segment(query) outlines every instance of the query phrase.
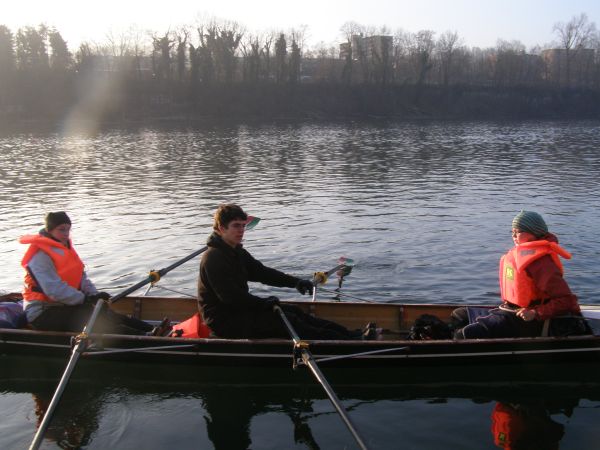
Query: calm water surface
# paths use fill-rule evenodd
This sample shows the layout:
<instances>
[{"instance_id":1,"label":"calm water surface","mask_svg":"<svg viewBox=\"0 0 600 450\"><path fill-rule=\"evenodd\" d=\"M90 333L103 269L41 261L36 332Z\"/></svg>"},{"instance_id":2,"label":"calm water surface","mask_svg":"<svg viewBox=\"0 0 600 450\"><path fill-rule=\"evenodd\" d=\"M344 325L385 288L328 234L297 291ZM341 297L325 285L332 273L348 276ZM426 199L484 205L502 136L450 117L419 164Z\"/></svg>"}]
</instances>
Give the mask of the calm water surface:
<instances>
[{"instance_id":1,"label":"calm water surface","mask_svg":"<svg viewBox=\"0 0 600 450\"><path fill-rule=\"evenodd\" d=\"M73 238L93 280L101 289L116 293L144 278L149 270L164 267L203 246L211 228L211 216L219 202L234 201L263 221L246 236L246 247L263 262L299 276L333 267L340 256L352 257L357 265L343 287L345 293L375 301L456 302L494 301L498 298L497 265L499 256L511 246L510 221L521 208L538 210L575 258L566 263L567 279L582 303L599 303L596 291L600 250L599 225L600 124L595 122L461 123L379 123L242 125L196 128L112 130L89 136L58 133L13 133L0 135L0 255L3 267L0 291L19 291L22 277L19 262L24 250L16 237L41 229L44 212L67 209L73 221ZM55 419L54 435L47 448L318 448L354 448L354 443L331 406L309 380L291 388L268 384L250 388L241 380L233 384L167 382L158 387L124 376L110 377L111 367L99 367L102 378L79 376ZM491 387L483 391L446 388L433 392L402 385L371 392L345 390L341 396L371 448L495 448L490 418L498 402L520 405L550 437L561 427L560 449L597 449L600 400L597 386L553 390L558 403L543 399L545 391L517 390ZM0 383L0 448L24 448L30 443L36 424L36 413L58 382L54 373L31 382L3 362ZM168 274L159 284L182 293L194 295L197 265L195 260ZM292 292L255 286L256 293L293 296ZM156 294L170 293L156 287Z\"/></svg>"}]
</instances>

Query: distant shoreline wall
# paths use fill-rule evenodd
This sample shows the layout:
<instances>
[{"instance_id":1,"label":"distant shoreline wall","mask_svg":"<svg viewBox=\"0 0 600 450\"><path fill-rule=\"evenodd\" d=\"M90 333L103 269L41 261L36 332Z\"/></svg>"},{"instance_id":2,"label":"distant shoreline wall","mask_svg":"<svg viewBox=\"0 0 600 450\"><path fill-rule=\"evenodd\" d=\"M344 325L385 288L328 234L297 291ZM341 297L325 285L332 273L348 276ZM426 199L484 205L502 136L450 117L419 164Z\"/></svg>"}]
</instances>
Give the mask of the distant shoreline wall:
<instances>
[{"instance_id":1,"label":"distant shoreline wall","mask_svg":"<svg viewBox=\"0 0 600 450\"><path fill-rule=\"evenodd\" d=\"M67 117L84 120L91 119L101 122L153 121L158 119L175 120L192 120L205 118L226 119L266 119L279 118L302 119L359 118L431 119L600 119L600 91L580 88L496 87L452 86L392 86L317 84L279 85L216 85L190 91L184 86L160 89L128 86L126 83L94 94L89 91L70 92L59 97L48 94L30 97L25 102L14 101L10 104L0 104L0 122L8 124L31 120L64 121Z\"/></svg>"}]
</instances>

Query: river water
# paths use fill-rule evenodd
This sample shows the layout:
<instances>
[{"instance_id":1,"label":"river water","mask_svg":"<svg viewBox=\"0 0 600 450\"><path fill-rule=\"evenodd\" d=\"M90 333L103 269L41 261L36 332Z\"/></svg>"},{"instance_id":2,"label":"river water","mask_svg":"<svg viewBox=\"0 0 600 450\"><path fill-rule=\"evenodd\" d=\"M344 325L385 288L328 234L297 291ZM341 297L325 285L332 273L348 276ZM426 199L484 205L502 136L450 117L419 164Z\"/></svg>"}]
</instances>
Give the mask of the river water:
<instances>
[{"instance_id":1,"label":"river water","mask_svg":"<svg viewBox=\"0 0 600 450\"><path fill-rule=\"evenodd\" d=\"M600 303L596 291L600 242L596 228L600 222L600 122L486 122L404 123L378 122L242 124L111 129L89 134L54 131L17 131L0 133L0 253L3 269L0 291L19 291L22 275L19 262L24 250L16 237L40 230L46 211L67 210L73 222L72 237L92 279L100 289L115 293L145 278L149 270L163 268L203 246L211 230L211 216L220 202L235 202L263 220L247 234L245 245L262 262L301 277L335 266L340 255L352 258L357 263L342 292L374 301L455 302L493 302L498 298L497 267L499 257L511 246L511 220L520 209L538 210L574 257L566 265L566 278L582 303ZM355 448L355 444L331 406L309 379L291 388L274 384L165 382L159 386L111 374L113 367L100 365L95 376L79 376L58 413L46 448L273 448ZM558 437L561 449L597 449L600 397L597 386L554 390L555 403L541 402L544 390L512 388L510 403L505 388L421 388L399 385L373 391L345 390L341 396L371 448L496 449L491 431L491 414L516 405L527 411L540 435ZM54 373L32 381L8 371L6 359L0 380L0 448L24 448L29 443L36 427L36 411L58 383ZM159 285L183 294L194 295L198 261L192 261L168 274ZM292 298L294 292L253 286L257 294ZM157 286L155 294L175 295Z\"/></svg>"}]
</instances>

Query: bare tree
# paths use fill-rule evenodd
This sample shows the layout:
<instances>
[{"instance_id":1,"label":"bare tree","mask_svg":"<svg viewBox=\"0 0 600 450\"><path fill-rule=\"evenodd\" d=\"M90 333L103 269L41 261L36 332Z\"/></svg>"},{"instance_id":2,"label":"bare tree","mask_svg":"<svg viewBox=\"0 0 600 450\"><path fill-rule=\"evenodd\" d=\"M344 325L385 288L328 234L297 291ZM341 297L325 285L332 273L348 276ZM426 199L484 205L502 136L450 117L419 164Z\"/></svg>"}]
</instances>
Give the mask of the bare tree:
<instances>
[{"instance_id":1,"label":"bare tree","mask_svg":"<svg viewBox=\"0 0 600 450\"><path fill-rule=\"evenodd\" d=\"M180 83L184 80L186 69L186 56L187 44L189 36L189 32L186 28L182 28L175 32L175 37L177 41L176 52L176 56L177 78Z\"/></svg>"},{"instance_id":2,"label":"bare tree","mask_svg":"<svg viewBox=\"0 0 600 450\"><path fill-rule=\"evenodd\" d=\"M417 91L418 93L425 82L428 72L432 69L433 65L432 57L435 46L434 36L435 32L428 30L422 30L412 35L409 50L414 72L416 75L416 81Z\"/></svg>"},{"instance_id":3,"label":"bare tree","mask_svg":"<svg viewBox=\"0 0 600 450\"><path fill-rule=\"evenodd\" d=\"M436 45L437 50L437 54L439 58L442 83L446 88L449 85L453 71L453 66L458 47L463 44L456 31L446 31L440 35Z\"/></svg>"},{"instance_id":4,"label":"bare tree","mask_svg":"<svg viewBox=\"0 0 600 450\"><path fill-rule=\"evenodd\" d=\"M276 64L275 75L275 79L277 83L281 83L285 79L287 66L286 62L287 54L287 44L285 36L282 32L279 37L275 43L275 58Z\"/></svg>"},{"instance_id":5,"label":"bare tree","mask_svg":"<svg viewBox=\"0 0 600 450\"><path fill-rule=\"evenodd\" d=\"M153 58L156 77L160 80L170 80L172 71L171 70L172 57L171 52L175 43L174 39L171 36L171 32L167 31L162 37L154 36L152 37L153 45Z\"/></svg>"},{"instance_id":6,"label":"bare tree","mask_svg":"<svg viewBox=\"0 0 600 450\"><path fill-rule=\"evenodd\" d=\"M566 77L566 85L569 86L571 81L571 67L573 62L581 51L591 44L591 41L596 31L595 23L588 21L588 17L584 12L578 16L574 16L569 22L565 23L559 22L554 25L553 30L558 36L560 44L565 53Z\"/></svg>"},{"instance_id":7,"label":"bare tree","mask_svg":"<svg viewBox=\"0 0 600 450\"><path fill-rule=\"evenodd\" d=\"M261 61L261 50L260 37L257 35L250 34L252 35L246 35L246 39L242 40L240 44L240 48L243 58L243 69L242 73L244 81L250 81L255 83L259 80Z\"/></svg>"},{"instance_id":8,"label":"bare tree","mask_svg":"<svg viewBox=\"0 0 600 450\"><path fill-rule=\"evenodd\" d=\"M262 48L261 52L262 56L263 64L261 65L263 69L262 72L262 76L264 80L270 80L271 76L271 56L276 35L275 31L270 31L264 35Z\"/></svg>"},{"instance_id":9,"label":"bare tree","mask_svg":"<svg viewBox=\"0 0 600 450\"><path fill-rule=\"evenodd\" d=\"M230 83L234 80L236 65L236 53L245 31L237 22L224 22L219 27L219 33L216 42L215 62L217 67L220 79L226 83Z\"/></svg>"},{"instance_id":10,"label":"bare tree","mask_svg":"<svg viewBox=\"0 0 600 450\"><path fill-rule=\"evenodd\" d=\"M354 61L358 61L361 57L360 48L355 48L357 40L355 36L362 36L364 31L364 26L355 22L351 21L343 24L340 30L345 40L345 50L346 48L344 66L342 74L342 78L346 84L352 83L354 76Z\"/></svg>"},{"instance_id":11,"label":"bare tree","mask_svg":"<svg viewBox=\"0 0 600 450\"><path fill-rule=\"evenodd\" d=\"M411 43L411 34L399 28L394 34L393 39L393 54L392 58L393 72L393 77L396 82L404 83L409 81L411 77L409 58Z\"/></svg>"},{"instance_id":12,"label":"bare tree","mask_svg":"<svg viewBox=\"0 0 600 450\"><path fill-rule=\"evenodd\" d=\"M7 75L14 70L15 66L14 38L12 33L9 28L3 25L0 25L0 85Z\"/></svg>"}]
</instances>

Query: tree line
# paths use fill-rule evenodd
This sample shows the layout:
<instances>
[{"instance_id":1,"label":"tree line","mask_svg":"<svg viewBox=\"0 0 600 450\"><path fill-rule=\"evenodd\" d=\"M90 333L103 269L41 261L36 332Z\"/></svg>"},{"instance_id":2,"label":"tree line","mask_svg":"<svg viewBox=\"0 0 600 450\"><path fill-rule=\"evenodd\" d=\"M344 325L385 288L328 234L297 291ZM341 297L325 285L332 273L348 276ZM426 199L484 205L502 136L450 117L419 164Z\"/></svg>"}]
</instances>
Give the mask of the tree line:
<instances>
[{"instance_id":1,"label":"tree line","mask_svg":"<svg viewBox=\"0 0 600 450\"><path fill-rule=\"evenodd\" d=\"M15 32L0 24L0 117L16 118L59 117L74 110L81 115L117 117L156 115L285 114L289 115L348 114L408 115L439 110L449 115L463 111L501 110L519 99L520 108L533 111L548 104L558 112L562 106L555 99L575 98L587 113L596 114L596 109L588 104L600 90L600 37L593 22L582 14L552 27L558 41L553 45L527 50L521 42L499 40L495 48L467 48L457 32L448 31L438 35L431 30L391 32L384 27L378 29L350 22L341 27L344 43L339 47L321 44L314 48L306 48L304 28L283 32L253 33L235 22L210 20L195 27L185 27L160 33L132 30L118 35L108 34L104 43L84 42L73 52L58 30L45 25L23 27ZM590 91L594 95L582 95L581 91Z\"/></svg>"}]
</instances>

